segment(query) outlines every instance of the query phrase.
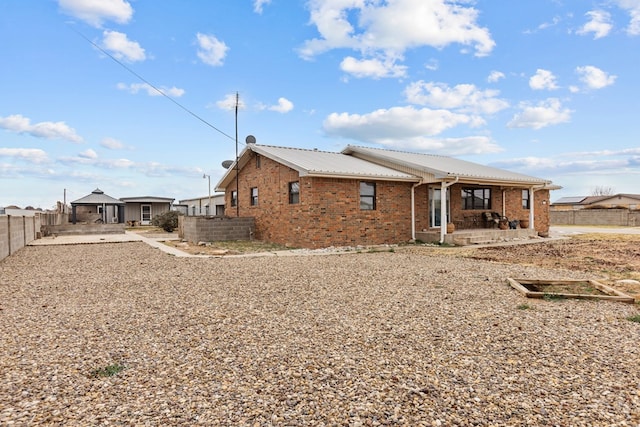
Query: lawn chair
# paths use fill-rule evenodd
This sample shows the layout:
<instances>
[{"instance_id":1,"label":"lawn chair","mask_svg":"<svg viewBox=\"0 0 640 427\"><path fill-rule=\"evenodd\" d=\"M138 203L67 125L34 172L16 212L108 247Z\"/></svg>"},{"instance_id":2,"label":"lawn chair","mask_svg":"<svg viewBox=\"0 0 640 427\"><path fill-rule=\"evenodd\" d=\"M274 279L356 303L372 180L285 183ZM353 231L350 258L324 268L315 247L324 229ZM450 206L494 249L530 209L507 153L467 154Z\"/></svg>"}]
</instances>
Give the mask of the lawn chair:
<instances>
[{"instance_id":1,"label":"lawn chair","mask_svg":"<svg viewBox=\"0 0 640 427\"><path fill-rule=\"evenodd\" d=\"M502 219L501 215L495 212L483 212L482 215L485 225L486 228L495 228L499 224L501 219Z\"/></svg>"}]
</instances>

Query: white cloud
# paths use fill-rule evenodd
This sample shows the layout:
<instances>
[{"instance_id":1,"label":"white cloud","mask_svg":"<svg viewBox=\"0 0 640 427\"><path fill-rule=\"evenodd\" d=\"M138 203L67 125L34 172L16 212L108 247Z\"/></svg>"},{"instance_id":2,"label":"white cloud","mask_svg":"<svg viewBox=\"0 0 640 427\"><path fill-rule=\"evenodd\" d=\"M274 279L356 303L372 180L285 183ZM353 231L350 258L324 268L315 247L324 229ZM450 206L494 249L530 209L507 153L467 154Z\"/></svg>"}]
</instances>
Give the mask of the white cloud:
<instances>
[{"instance_id":1,"label":"white cloud","mask_svg":"<svg viewBox=\"0 0 640 427\"><path fill-rule=\"evenodd\" d=\"M215 36L197 33L197 43L199 48L197 52L197 55L205 64L213 66L222 66L227 52L229 49L225 43L218 40Z\"/></svg>"},{"instance_id":2,"label":"white cloud","mask_svg":"<svg viewBox=\"0 0 640 427\"><path fill-rule=\"evenodd\" d=\"M220 100L216 102L216 106L221 109L226 110L234 110L236 106L237 101L239 110L245 110L246 106L242 99L238 97L235 93L232 94L227 94L224 99Z\"/></svg>"},{"instance_id":3,"label":"white cloud","mask_svg":"<svg viewBox=\"0 0 640 427\"><path fill-rule=\"evenodd\" d=\"M394 61L387 58L383 60L377 59L365 59L359 60L350 56L344 58L340 65L341 70L358 78L369 77L376 79L390 77L405 77L407 66L396 65Z\"/></svg>"},{"instance_id":4,"label":"white cloud","mask_svg":"<svg viewBox=\"0 0 640 427\"><path fill-rule=\"evenodd\" d=\"M308 59L330 50L343 48L352 49L361 53L364 60L372 57L401 58L406 50L426 46L434 47L440 49L454 43L474 47L476 56L484 56L489 54L495 45L488 30L477 25L478 12L475 8L468 6L469 2L458 2L454 3L444 0L398 0L391 2L352 0L312 0L308 3L310 11L310 20L320 34L318 38L307 40L299 50L301 57Z\"/></svg>"},{"instance_id":5,"label":"white cloud","mask_svg":"<svg viewBox=\"0 0 640 427\"><path fill-rule=\"evenodd\" d=\"M537 90L553 90L558 89L556 82L556 78L553 73L547 70L541 69L537 69L536 74L531 77L529 81L529 85L532 89Z\"/></svg>"},{"instance_id":6,"label":"white cloud","mask_svg":"<svg viewBox=\"0 0 640 427\"><path fill-rule=\"evenodd\" d=\"M8 157L15 158L27 161L33 163L44 163L48 161L48 157L46 152L40 149L18 148L0 148L0 157Z\"/></svg>"},{"instance_id":7,"label":"white cloud","mask_svg":"<svg viewBox=\"0 0 640 427\"><path fill-rule=\"evenodd\" d=\"M505 78L505 74L499 71L493 70L489 75L487 79L488 82L493 83Z\"/></svg>"},{"instance_id":8,"label":"white cloud","mask_svg":"<svg viewBox=\"0 0 640 427\"><path fill-rule=\"evenodd\" d=\"M98 157L97 153L92 149L88 149L84 151L80 153L79 152L79 157L89 159L97 159Z\"/></svg>"},{"instance_id":9,"label":"white cloud","mask_svg":"<svg viewBox=\"0 0 640 427\"><path fill-rule=\"evenodd\" d=\"M480 90L475 85L469 84L461 84L453 87L449 87L444 83L438 83L420 81L409 84L405 89L404 93L408 102L419 105L425 105L438 108L456 109L462 112L471 112L481 114L492 114L508 107L510 105L505 100L498 98L499 91L495 90Z\"/></svg>"},{"instance_id":10,"label":"white cloud","mask_svg":"<svg viewBox=\"0 0 640 427\"><path fill-rule=\"evenodd\" d=\"M118 83L117 88L121 90L125 90L133 94L137 94L141 90L146 92L150 96L160 96L164 94L168 96L176 98L180 97L186 93L184 89L173 87L169 88L162 86L158 87L158 90L146 83L133 83L128 85L124 83ZM158 92L159 89L163 93Z\"/></svg>"},{"instance_id":11,"label":"white cloud","mask_svg":"<svg viewBox=\"0 0 640 427\"><path fill-rule=\"evenodd\" d=\"M254 0L254 11L255 13L262 14L264 6L270 4L271 2L271 0Z\"/></svg>"},{"instance_id":12,"label":"white cloud","mask_svg":"<svg viewBox=\"0 0 640 427\"><path fill-rule=\"evenodd\" d=\"M590 89L600 89L613 84L618 76L611 75L596 67L588 65L588 66L577 67L575 72L579 75L580 80Z\"/></svg>"},{"instance_id":13,"label":"white cloud","mask_svg":"<svg viewBox=\"0 0 640 427\"><path fill-rule=\"evenodd\" d=\"M630 21L628 26L626 30L629 35L634 36L640 35L640 1L636 0L613 0L617 5L628 12L630 16Z\"/></svg>"},{"instance_id":14,"label":"white cloud","mask_svg":"<svg viewBox=\"0 0 640 427\"><path fill-rule=\"evenodd\" d=\"M607 36L614 26L611 23L611 16L608 12L601 10L594 10L586 13L590 20L576 32L579 34L586 35L593 32L594 39L598 39Z\"/></svg>"},{"instance_id":15,"label":"white cloud","mask_svg":"<svg viewBox=\"0 0 640 427\"><path fill-rule=\"evenodd\" d=\"M102 47L111 53L115 58L131 62L142 61L146 59L145 50L137 42L128 40L128 38L126 34L120 32L107 30L103 32Z\"/></svg>"},{"instance_id":16,"label":"white cloud","mask_svg":"<svg viewBox=\"0 0 640 427\"><path fill-rule=\"evenodd\" d=\"M441 133L446 130L462 124L474 124L474 118L467 115L453 113L446 110L434 110L426 108L419 109L410 106L376 110L367 114L332 113L323 121L323 129L328 135L368 142L383 143L380 141L397 141L415 138L421 138L433 136Z\"/></svg>"},{"instance_id":17,"label":"white cloud","mask_svg":"<svg viewBox=\"0 0 640 427\"><path fill-rule=\"evenodd\" d=\"M103 139L100 143L101 146L108 149L115 150L123 149L124 148L124 144L118 140L113 138L108 137Z\"/></svg>"},{"instance_id":18,"label":"white cloud","mask_svg":"<svg viewBox=\"0 0 640 427\"><path fill-rule=\"evenodd\" d=\"M498 145L489 138L485 136L469 136L471 137L453 138L438 138L414 137L400 140L394 139L386 139L375 141L377 143L391 149L398 149L450 156L460 156L465 155L495 153L503 151Z\"/></svg>"},{"instance_id":19,"label":"white cloud","mask_svg":"<svg viewBox=\"0 0 640 427\"><path fill-rule=\"evenodd\" d=\"M61 139L76 143L82 143L83 139L78 135L75 130L63 122L40 122L32 125L30 119L18 114L5 117L0 117L0 128L14 132L24 134L28 134L35 137L49 139Z\"/></svg>"},{"instance_id":20,"label":"white cloud","mask_svg":"<svg viewBox=\"0 0 640 427\"><path fill-rule=\"evenodd\" d=\"M59 0L58 4L63 12L80 19L95 27L101 27L104 21L113 21L121 24L125 24L129 22L133 14L133 10L131 6L127 1L121 0Z\"/></svg>"},{"instance_id":21,"label":"white cloud","mask_svg":"<svg viewBox=\"0 0 640 427\"><path fill-rule=\"evenodd\" d=\"M282 97L278 99L278 104L270 107L268 108L269 110L278 112L282 113L286 113L291 111L294 107L293 103L285 98Z\"/></svg>"},{"instance_id":22,"label":"white cloud","mask_svg":"<svg viewBox=\"0 0 640 427\"><path fill-rule=\"evenodd\" d=\"M540 129L552 125L569 122L570 120L572 111L568 109L563 109L560 101L556 98L550 98L540 102L536 105L532 105L527 103L522 103L520 106L522 112L514 116L507 126L511 128L523 128Z\"/></svg>"}]
</instances>

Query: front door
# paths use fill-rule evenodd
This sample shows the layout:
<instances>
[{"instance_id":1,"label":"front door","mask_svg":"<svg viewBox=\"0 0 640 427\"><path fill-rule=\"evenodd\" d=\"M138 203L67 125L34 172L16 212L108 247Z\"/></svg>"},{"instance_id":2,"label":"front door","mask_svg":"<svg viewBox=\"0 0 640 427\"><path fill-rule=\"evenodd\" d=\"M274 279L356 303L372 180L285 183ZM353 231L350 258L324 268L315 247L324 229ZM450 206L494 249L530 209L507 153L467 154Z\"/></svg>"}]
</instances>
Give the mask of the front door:
<instances>
[{"instance_id":1,"label":"front door","mask_svg":"<svg viewBox=\"0 0 640 427\"><path fill-rule=\"evenodd\" d=\"M441 194L442 192L440 187L429 187L429 224L431 228L440 227L441 225ZM449 188L446 191L447 200L446 201L446 218L448 219L450 217L449 198Z\"/></svg>"},{"instance_id":2,"label":"front door","mask_svg":"<svg viewBox=\"0 0 640 427\"><path fill-rule=\"evenodd\" d=\"M151 223L151 205L141 205L141 225L150 225Z\"/></svg>"}]
</instances>

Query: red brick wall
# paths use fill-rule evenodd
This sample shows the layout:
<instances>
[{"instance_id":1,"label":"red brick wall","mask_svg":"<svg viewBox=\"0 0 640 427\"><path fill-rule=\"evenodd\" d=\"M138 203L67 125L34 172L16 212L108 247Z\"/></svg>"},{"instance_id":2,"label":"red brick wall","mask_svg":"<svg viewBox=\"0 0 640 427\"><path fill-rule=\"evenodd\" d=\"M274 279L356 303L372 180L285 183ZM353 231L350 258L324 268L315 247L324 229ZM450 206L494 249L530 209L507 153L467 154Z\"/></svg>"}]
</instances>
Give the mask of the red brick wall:
<instances>
[{"instance_id":1,"label":"red brick wall","mask_svg":"<svg viewBox=\"0 0 640 427\"><path fill-rule=\"evenodd\" d=\"M412 183L376 181L376 209L371 211L361 210L359 200L359 180L300 177L295 170L265 157L260 157L260 168L257 167L256 154L251 152L251 158L239 174L239 215L255 217L255 238L296 247L315 248L333 246L344 246L400 243L411 240L411 191ZM471 211L462 209L461 184L450 186L450 208L452 218L457 225L474 215L479 219L473 228L484 227L481 217L483 210ZM416 231L429 228L428 185L421 185L415 188ZM546 189L535 193L535 228L541 233L547 233L549 228L549 193ZM506 215L510 219L527 219L530 211L522 209L521 188L504 190ZM492 211L502 213L503 190L499 187L492 187ZM225 201L225 213L229 216L236 216L237 209L230 206L231 194L236 188L235 180L226 188ZM288 184L295 181L300 183L299 204L289 204ZM250 206L250 190L253 186L258 188L258 206Z\"/></svg>"},{"instance_id":2,"label":"red brick wall","mask_svg":"<svg viewBox=\"0 0 640 427\"><path fill-rule=\"evenodd\" d=\"M371 211L360 210L359 180L299 177L296 171L264 157L260 158L260 169L256 168L255 153L239 174L239 206L240 216L254 216L256 225L255 235L256 239L300 247L314 248L332 246L367 245L404 242L411 240L411 183L376 181L376 209ZM288 184L294 181L300 181L300 203L289 205ZM236 216L236 208L230 207L231 193L236 187L235 180L227 188L225 198L227 216ZM258 188L258 206L250 206L250 190L253 186Z\"/></svg>"}]
</instances>

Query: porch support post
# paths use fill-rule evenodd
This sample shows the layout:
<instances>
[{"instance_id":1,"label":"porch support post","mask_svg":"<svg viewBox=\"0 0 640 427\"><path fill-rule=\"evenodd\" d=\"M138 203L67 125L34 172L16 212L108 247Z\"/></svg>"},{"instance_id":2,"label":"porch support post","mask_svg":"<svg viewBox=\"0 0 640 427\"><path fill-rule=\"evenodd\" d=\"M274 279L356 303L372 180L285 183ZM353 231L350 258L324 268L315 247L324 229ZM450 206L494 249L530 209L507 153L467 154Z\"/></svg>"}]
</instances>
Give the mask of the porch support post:
<instances>
[{"instance_id":1,"label":"porch support post","mask_svg":"<svg viewBox=\"0 0 640 427\"><path fill-rule=\"evenodd\" d=\"M412 185L411 190L411 237L412 241L415 241L416 237L416 229L415 224L416 220L415 213L415 188L421 184L417 183Z\"/></svg>"},{"instance_id":2,"label":"porch support post","mask_svg":"<svg viewBox=\"0 0 640 427\"><path fill-rule=\"evenodd\" d=\"M534 197L535 191L533 186L529 190L529 229L535 229L534 220L534 205Z\"/></svg>"},{"instance_id":3,"label":"porch support post","mask_svg":"<svg viewBox=\"0 0 640 427\"><path fill-rule=\"evenodd\" d=\"M445 235L447 234L446 230L447 220L447 212L446 208L447 204L447 188L458 182L459 178L460 177L456 177L454 181L450 182L441 181L441 197L440 204L441 202L440 211L440 243L444 242Z\"/></svg>"}]
</instances>

